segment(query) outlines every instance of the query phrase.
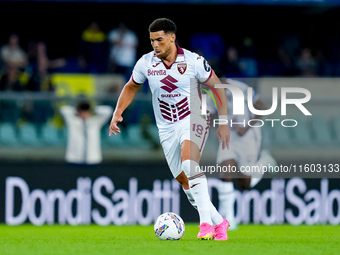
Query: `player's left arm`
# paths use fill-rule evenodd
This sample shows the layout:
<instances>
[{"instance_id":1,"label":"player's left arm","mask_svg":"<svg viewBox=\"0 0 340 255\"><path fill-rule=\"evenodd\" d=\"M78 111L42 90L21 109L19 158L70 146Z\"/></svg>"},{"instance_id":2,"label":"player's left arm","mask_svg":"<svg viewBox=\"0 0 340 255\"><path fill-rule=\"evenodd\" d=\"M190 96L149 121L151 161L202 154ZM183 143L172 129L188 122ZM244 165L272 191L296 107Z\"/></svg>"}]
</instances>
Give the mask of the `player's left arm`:
<instances>
[{"instance_id":1,"label":"player's left arm","mask_svg":"<svg viewBox=\"0 0 340 255\"><path fill-rule=\"evenodd\" d=\"M217 95L214 93L215 100L217 105L218 114L220 118L227 118L228 112L227 100L224 88L216 88L215 85L218 84L223 84L212 69L212 74L209 80L204 83L209 86L214 88L217 94ZM217 135L219 142L222 142L222 149L224 150L226 146L229 150L230 132L228 125L219 125L218 129L217 130Z\"/></svg>"}]
</instances>

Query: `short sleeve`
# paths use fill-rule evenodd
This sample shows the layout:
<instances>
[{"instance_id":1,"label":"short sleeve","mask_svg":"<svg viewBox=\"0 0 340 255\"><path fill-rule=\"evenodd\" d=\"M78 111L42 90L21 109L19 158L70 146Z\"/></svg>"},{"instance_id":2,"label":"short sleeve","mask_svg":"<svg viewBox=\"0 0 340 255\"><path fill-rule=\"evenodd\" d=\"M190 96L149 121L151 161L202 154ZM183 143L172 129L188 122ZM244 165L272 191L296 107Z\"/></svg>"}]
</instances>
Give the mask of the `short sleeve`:
<instances>
[{"instance_id":1,"label":"short sleeve","mask_svg":"<svg viewBox=\"0 0 340 255\"><path fill-rule=\"evenodd\" d=\"M205 82L211 77L212 73L212 69L206 60L202 57L197 55L197 57L195 61L195 78L199 79L203 82Z\"/></svg>"},{"instance_id":2,"label":"short sleeve","mask_svg":"<svg viewBox=\"0 0 340 255\"><path fill-rule=\"evenodd\" d=\"M132 80L137 84L143 84L147 78L146 75L146 71L143 57L137 61L137 62L133 70L132 75Z\"/></svg>"}]
</instances>

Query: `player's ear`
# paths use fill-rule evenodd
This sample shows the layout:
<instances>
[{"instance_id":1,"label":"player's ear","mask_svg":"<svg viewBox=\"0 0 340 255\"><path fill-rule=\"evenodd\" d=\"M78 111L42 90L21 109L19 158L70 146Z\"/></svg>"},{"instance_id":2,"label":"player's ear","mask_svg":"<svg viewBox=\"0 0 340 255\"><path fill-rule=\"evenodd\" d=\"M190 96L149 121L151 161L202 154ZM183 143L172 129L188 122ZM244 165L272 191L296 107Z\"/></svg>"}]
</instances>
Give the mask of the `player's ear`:
<instances>
[{"instance_id":1,"label":"player's ear","mask_svg":"<svg viewBox=\"0 0 340 255\"><path fill-rule=\"evenodd\" d=\"M175 42L176 38L176 34L172 33L170 36L171 41L172 43Z\"/></svg>"}]
</instances>

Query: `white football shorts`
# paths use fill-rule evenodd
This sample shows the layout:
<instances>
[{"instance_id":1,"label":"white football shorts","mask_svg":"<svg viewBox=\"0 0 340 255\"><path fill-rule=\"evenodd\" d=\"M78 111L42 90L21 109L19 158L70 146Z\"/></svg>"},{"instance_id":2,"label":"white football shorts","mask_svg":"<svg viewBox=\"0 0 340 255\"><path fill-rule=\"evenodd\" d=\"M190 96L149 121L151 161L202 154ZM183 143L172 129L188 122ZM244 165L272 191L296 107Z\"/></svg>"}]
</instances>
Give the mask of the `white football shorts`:
<instances>
[{"instance_id":1,"label":"white football shorts","mask_svg":"<svg viewBox=\"0 0 340 255\"><path fill-rule=\"evenodd\" d=\"M261 147L261 128L250 128L244 136L240 136L232 129L229 131L231 132L230 139L229 150L227 149L222 150L222 143L219 144L219 148L217 154L217 164L221 164L224 161L234 159L237 163L239 168L241 166L246 166L254 164L258 159Z\"/></svg>"},{"instance_id":2,"label":"white football shorts","mask_svg":"<svg viewBox=\"0 0 340 255\"><path fill-rule=\"evenodd\" d=\"M181 124L174 129L167 132L163 132L159 134L161 144L169 167L172 174L175 178L182 172L181 161L181 145L184 140L189 140L197 144L200 149L201 154L202 153L207 140L210 126L206 119L201 116L194 116L190 115L190 118L187 118L181 121Z\"/></svg>"}]
</instances>

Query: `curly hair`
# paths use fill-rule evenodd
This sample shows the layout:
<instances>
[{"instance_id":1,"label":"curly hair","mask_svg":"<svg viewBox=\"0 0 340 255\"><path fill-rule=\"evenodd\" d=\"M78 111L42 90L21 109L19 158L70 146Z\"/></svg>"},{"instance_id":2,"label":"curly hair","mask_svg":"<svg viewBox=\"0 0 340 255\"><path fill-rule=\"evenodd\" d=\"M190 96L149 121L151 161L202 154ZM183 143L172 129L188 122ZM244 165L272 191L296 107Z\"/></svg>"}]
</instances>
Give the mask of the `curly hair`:
<instances>
[{"instance_id":1,"label":"curly hair","mask_svg":"<svg viewBox=\"0 0 340 255\"><path fill-rule=\"evenodd\" d=\"M153 32L164 31L164 33L172 33L176 34L177 28L174 22L169 19L165 18L158 18L151 23L149 27L149 32Z\"/></svg>"}]
</instances>

